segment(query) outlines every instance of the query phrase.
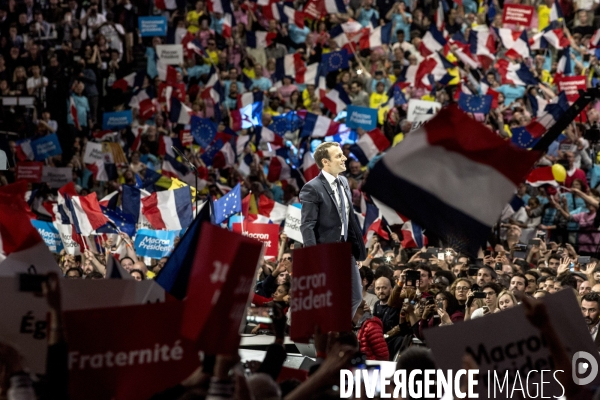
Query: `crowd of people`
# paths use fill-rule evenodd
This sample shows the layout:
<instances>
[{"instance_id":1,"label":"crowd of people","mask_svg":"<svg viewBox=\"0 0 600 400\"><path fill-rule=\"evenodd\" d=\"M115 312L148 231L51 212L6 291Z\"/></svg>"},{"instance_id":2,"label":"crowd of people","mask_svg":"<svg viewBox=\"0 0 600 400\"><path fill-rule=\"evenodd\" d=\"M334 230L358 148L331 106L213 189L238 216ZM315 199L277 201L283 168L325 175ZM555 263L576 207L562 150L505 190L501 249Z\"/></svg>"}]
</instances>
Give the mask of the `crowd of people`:
<instances>
[{"instance_id":1,"label":"crowd of people","mask_svg":"<svg viewBox=\"0 0 600 400\"><path fill-rule=\"evenodd\" d=\"M159 185L158 180L178 178L198 199L219 198L240 182L243 198L249 194L287 205L296 204L308 167L306 160L316 141L338 140L347 160L346 172L356 213L364 213L364 203L373 203L360 189L385 149L365 160L353 152L356 142L369 132L345 126L347 114L331 108L326 94L346 92L351 105L377 109L377 128L393 147L414 129L407 113L410 99L435 101L444 106L458 101L461 94L492 96L490 113L471 115L507 141L518 128L526 128L542 116L545 104L558 101L560 79L569 76L585 77L587 87L593 87L600 74L597 51L600 6L592 1L435 1L349 0L333 11L319 1L269 2L200 0L193 2L110 0L9 0L0 4L0 146L7 154L7 170L0 172L0 186L15 183L19 164L32 160L22 143L56 134L62 153L41 160L46 167L69 167L79 196L95 192L100 200L128 186L150 191L172 190L171 183ZM289 326L293 252L302 245L281 233L278 258L264 260L258 272L253 304L275 307L274 324L246 326L248 334L276 334L276 341L262 366L244 383L255 398L305 398L330 393L340 368L348 365L358 351L367 360L398 361L398 368L406 368L411 358L433 362L425 346L424 331L490 315L523 303L529 311L547 312L536 300L561 290L574 291L595 344L600 320L599 208L597 140L600 101L595 101L570 125L538 161L538 166L563 165L567 173L563 182L521 185L479 255L467 255L428 236L431 247L416 248L405 245L399 225L369 237L367 259L359 264L364 300L353 319L354 333L330 337L331 350L322 336L315 337L319 367L307 381L275 383L283 362L282 338ZM105 279L109 257L119 252L120 265L137 280L155 279L169 258L149 260L136 254L133 236L123 232L103 239L100 247L55 254L64 277L70 279ZM208 358L193 377L155 398L207 398L232 398L242 381L231 381L228 374L238 360L224 357ZM27 198L33 217L50 222L57 218L45 205L58 202L57 190L35 181ZM114 142L111 161L116 167L100 178L97 167L83 162L87 143ZM175 77L165 77L156 47L162 44L183 44L183 63L174 67ZM533 6L533 21L527 26L502 24L502 9L511 3ZM141 36L137 19L144 16L166 16L165 36ZM107 131L103 125L104 113L132 110L133 120L126 128ZM235 115L249 94L260 104L249 127L241 129ZM168 173L166 144L176 146L197 170L199 182L180 156L183 167ZM189 116L212 120L217 132L208 143L200 143L201 134L193 131ZM323 126L307 134L302 124L310 113L341 123L333 133ZM517 55L500 30L524 31L530 43ZM472 36L487 33L496 52L482 55L472 47ZM344 47L349 63L332 70L321 61ZM234 155L223 160L209 150L218 141L231 143ZM520 64L533 77L523 84L507 72ZM431 48L432 28L445 37L445 45ZM389 37L374 41L372 32L390 25ZM552 32L563 39L539 45L540 35ZM13 98L34 98L30 106L3 100ZM178 104L191 111L183 118L172 113ZM316 75L308 80L309 66L321 63ZM7 373L0 380L0 390L9 389ZM271 128L277 138L268 140L263 128ZM262 32L267 38L263 44L253 44ZM573 69L565 71L565 51ZM289 67L289 55L294 55L294 67ZM59 335L51 345L65 340Z\"/></svg>"}]
</instances>

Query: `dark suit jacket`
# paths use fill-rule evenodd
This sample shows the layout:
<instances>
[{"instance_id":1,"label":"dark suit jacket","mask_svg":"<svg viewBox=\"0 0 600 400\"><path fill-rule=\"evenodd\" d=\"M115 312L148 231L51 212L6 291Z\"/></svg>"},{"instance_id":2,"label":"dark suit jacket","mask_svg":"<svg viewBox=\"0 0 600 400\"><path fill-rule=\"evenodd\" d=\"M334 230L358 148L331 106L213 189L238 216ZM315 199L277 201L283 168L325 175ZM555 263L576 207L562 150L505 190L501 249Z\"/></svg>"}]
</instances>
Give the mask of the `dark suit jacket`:
<instances>
[{"instance_id":1,"label":"dark suit jacket","mask_svg":"<svg viewBox=\"0 0 600 400\"><path fill-rule=\"evenodd\" d=\"M324 175L320 173L319 175L304 185L299 195L302 206L301 231L305 247L323 243L334 243L340 241L342 225L333 191ZM348 221L348 240L352 245L352 254L358 262L366 259L366 251L359 223L350 203L350 211ZM352 197L346 178L339 174L340 181L346 193L346 201L351 201Z\"/></svg>"}]
</instances>

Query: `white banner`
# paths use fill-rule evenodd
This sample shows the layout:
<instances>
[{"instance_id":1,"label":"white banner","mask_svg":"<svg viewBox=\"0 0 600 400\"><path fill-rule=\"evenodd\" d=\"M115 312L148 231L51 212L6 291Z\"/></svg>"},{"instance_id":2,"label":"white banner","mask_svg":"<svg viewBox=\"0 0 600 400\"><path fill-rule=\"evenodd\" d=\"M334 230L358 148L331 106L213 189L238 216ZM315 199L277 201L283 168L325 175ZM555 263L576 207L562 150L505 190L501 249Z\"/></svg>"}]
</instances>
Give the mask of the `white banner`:
<instances>
[{"instance_id":1,"label":"white banner","mask_svg":"<svg viewBox=\"0 0 600 400\"><path fill-rule=\"evenodd\" d=\"M411 122L423 122L428 120L432 118L442 107L441 103L414 99L410 99L408 104L407 115L407 120Z\"/></svg>"},{"instance_id":2,"label":"white banner","mask_svg":"<svg viewBox=\"0 0 600 400\"><path fill-rule=\"evenodd\" d=\"M287 212L285 222L284 233L290 238L298 242L303 243L302 235L300 230L301 220L301 209L292 205L288 205Z\"/></svg>"},{"instance_id":3,"label":"white banner","mask_svg":"<svg viewBox=\"0 0 600 400\"><path fill-rule=\"evenodd\" d=\"M183 64L183 49L182 45L173 44L171 45L157 45L156 48L157 55L159 59L163 64L172 65L179 65Z\"/></svg>"},{"instance_id":4,"label":"white banner","mask_svg":"<svg viewBox=\"0 0 600 400\"><path fill-rule=\"evenodd\" d=\"M103 160L102 144L88 141L85 150L83 160L84 164L94 164L95 162Z\"/></svg>"},{"instance_id":5,"label":"white banner","mask_svg":"<svg viewBox=\"0 0 600 400\"><path fill-rule=\"evenodd\" d=\"M68 254L73 255L81 255L79 244L73 240L72 236L73 234L73 226L69 224L62 224L55 221L55 225L60 235L61 239L63 243L64 249Z\"/></svg>"},{"instance_id":6,"label":"white banner","mask_svg":"<svg viewBox=\"0 0 600 400\"><path fill-rule=\"evenodd\" d=\"M59 168L44 166L42 170L42 177L41 181L47 183L50 188L59 188L69 183L73 178L73 169L69 167Z\"/></svg>"},{"instance_id":7,"label":"white banner","mask_svg":"<svg viewBox=\"0 0 600 400\"><path fill-rule=\"evenodd\" d=\"M0 341L13 346L23 357L24 366L35 373L44 374L46 369L47 337L47 314L49 310L45 298L36 296L30 292L18 292L18 277L0 277ZM112 279L100 280L72 280L60 279L62 297L63 311L90 309L132 305L153 302L164 302L164 290L152 280L141 281ZM67 334L77 334L77 332L70 332Z\"/></svg>"}]
</instances>

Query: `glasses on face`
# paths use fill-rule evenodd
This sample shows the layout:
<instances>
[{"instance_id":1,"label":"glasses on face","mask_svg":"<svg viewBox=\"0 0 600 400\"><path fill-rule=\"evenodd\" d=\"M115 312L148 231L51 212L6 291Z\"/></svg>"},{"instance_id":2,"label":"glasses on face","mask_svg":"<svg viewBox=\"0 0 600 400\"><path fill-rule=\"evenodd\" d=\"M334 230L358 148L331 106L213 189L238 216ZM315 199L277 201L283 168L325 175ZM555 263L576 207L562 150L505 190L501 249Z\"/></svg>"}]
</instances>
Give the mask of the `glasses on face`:
<instances>
[{"instance_id":1,"label":"glasses on face","mask_svg":"<svg viewBox=\"0 0 600 400\"><path fill-rule=\"evenodd\" d=\"M292 261L292 257L286 257L282 258L283 261L290 260L288 261Z\"/></svg>"},{"instance_id":2,"label":"glasses on face","mask_svg":"<svg viewBox=\"0 0 600 400\"><path fill-rule=\"evenodd\" d=\"M456 289L457 292L468 291L470 288L466 286L457 286Z\"/></svg>"},{"instance_id":3,"label":"glasses on face","mask_svg":"<svg viewBox=\"0 0 600 400\"><path fill-rule=\"evenodd\" d=\"M495 293L494 291L493 291L487 291L482 292L485 293L486 297L491 297L496 294Z\"/></svg>"}]
</instances>

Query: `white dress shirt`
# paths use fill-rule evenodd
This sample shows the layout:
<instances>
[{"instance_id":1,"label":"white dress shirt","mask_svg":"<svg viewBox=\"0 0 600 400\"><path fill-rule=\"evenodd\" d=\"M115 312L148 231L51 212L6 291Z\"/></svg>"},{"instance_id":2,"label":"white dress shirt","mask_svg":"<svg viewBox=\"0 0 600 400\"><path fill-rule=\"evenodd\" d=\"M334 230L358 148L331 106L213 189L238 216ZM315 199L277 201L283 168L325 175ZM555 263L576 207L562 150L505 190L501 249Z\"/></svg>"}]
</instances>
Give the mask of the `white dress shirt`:
<instances>
[{"instance_id":1,"label":"white dress shirt","mask_svg":"<svg viewBox=\"0 0 600 400\"><path fill-rule=\"evenodd\" d=\"M322 171L323 175L324 175L333 191L338 208L340 208L340 200L339 195L338 186L335 181L340 177L336 178L332 175L323 170ZM346 210L345 210L347 218L346 219L349 225L349 219L350 203L346 195L345 202ZM346 227L342 225L341 236L344 236ZM345 190L343 186L340 181L340 187L345 196Z\"/></svg>"}]
</instances>

